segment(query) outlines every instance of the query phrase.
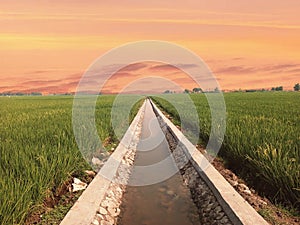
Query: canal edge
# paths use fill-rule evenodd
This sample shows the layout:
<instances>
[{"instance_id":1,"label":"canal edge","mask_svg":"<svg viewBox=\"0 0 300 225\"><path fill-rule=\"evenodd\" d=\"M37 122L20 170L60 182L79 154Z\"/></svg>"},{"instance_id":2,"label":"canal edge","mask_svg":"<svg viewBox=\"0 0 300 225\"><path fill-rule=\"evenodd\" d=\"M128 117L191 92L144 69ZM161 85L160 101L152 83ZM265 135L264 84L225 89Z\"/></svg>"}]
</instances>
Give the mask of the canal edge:
<instances>
[{"instance_id":1,"label":"canal edge","mask_svg":"<svg viewBox=\"0 0 300 225\"><path fill-rule=\"evenodd\" d=\"M92 224L95 219L95 215L97 215L97 212L109 189L112 182L113 178L117 176L117 173L123 158L129 150L132 141L136 141L132 134L135 134L137 129L139 129L139 125L140 121L142 121L146 103L146 99L134 119L130 125L115 151L111 154L107 161L103 166L89 185L85 191L84 191L72 207L61 222L60 225L87 225ZM107 176L112 179L107 179ZM102 175L104 173L106 177Z\"/></svg>"}]
</instances>

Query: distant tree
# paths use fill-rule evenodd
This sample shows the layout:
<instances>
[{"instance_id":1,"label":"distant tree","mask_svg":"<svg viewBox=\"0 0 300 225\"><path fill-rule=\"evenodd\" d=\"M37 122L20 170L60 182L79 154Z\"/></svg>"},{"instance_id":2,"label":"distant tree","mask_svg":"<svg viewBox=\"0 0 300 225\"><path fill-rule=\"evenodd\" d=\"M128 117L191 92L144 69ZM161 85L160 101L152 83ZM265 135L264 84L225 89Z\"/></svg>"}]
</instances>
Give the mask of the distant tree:
<instances>
[{"instance_id":1,"label":"distant tree","mask_svg":"<svg viewBox=\"0 0 300 225\"><path fill-rule=\"evenodd\" d=\"M201 93L202 91L202 89L200 88L193 88L192 92L193 90L193 93Z\"/></svg>"},{"instance_id":2,"label":"distant tree","mask_svg":"<svg viewBox=\"0 0 300 225\"><path fill-rule=\"evenodd\" d=\"M186 94L190 93L190 90L186 89L185 89L183 93L187 93Z\"/></svg>"},{"instance_id":3,"label":"distant tree","mask_svg":"<svg viewBox=\"0 0 300 225\"><path fill-rule=\"evenodd\" d=\"M214 90L214 92L218 93L219 92L220 92L218 87L217 86Z\"/></svg>"},{"instance_id":4,"label":"distant tree","mask_svg":"<svg viewBox=\"0 0 300 225\"><path fill-rule=\"evenodd\" d=\"M34 96L42 96L42 93L38 92L32 92L31 95Z\"/></svg>"},{"instance_id":5,"label":"distant tree","mask_svg":"<svg viewBox=\"0 0 300 225\"><path fill-rule=\"evenodd\" d=\"M168 94L172 92L169 90L167 90L162 93L167 94Z\"/></svg>"},{"instance_id":6,"label":"distant tree","mask_svg":"<svg viewBox=\"0 0 300 225\"><path fill-rule=\"evenodd\" d=\"M299 91L300 89L300 84L298 82L296 85L295 83L294 90L295 91Z\"/></svg>"},{"instance_id":7,"label":"distant tree","mask_svg":"<svg viewBox=\"0 0 300 225\"><path fill-rule=\"evenodd\" d=\"M277 87L272 87L272 89L270 90L275 91L283 91L283 86L279 86Z\"/></svg>"}]
</instances>

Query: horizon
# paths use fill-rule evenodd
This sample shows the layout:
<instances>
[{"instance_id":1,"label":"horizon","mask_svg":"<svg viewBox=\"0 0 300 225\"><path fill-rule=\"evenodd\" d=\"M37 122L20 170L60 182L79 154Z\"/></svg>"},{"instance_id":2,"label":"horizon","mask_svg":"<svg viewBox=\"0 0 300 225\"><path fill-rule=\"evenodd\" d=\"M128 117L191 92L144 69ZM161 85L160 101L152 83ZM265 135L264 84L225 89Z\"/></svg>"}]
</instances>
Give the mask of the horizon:
<instances>
[{"instance_id":1,"label":"horizon","mask_svg":"<svg viewBox=\"0 0 300 225\"><path fill-rule=\"evenodd\" d=\"M214 90L202 90L198 92L196 92L191 89L187 89L180 91L175 91L167 89L162 92L133 92L135 91L129 92L98 92L88 91L80 93L78 92L74 92L54 93L32 92L0 92L0 97L7 96L61 96L65 96L86 95L99 95L97 96L106 95L144 95L149 96L147 95L174 94L203 94L216 93L216 91ZM296 91L292 89L274 90L271 89L281 87L283 86L280 86L276 87L268 88L246 89L230 89L218 90L218 92L226 93L230 93L245 92L243 93L252 92L274 92L272 93L281 92L294 92ZM184 91L186 90L190 91L187 93Z\"/></svg>"}]
</instances>

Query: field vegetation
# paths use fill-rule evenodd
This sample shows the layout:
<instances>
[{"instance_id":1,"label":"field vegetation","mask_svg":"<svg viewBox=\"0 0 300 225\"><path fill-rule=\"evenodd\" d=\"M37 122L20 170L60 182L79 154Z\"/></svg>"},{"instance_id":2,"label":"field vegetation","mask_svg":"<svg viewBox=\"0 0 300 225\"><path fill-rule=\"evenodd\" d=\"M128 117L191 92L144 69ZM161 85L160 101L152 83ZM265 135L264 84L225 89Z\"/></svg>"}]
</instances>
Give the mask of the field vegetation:
<instances>
[{"instance_id":1,"label":"field vegetation","mask_svg":"<svg viewBox=\"0 0 300 225\"><path fill-rule=\"evenodd\" d=\"M73 96L62 96L44 97L40 96L38 97L0 97L0 118L1 122L0 131L0 224L23 224L26 219L33 213L44 210L46 199L50 199L59 192L64 183L73 176L78 176L82 175L83 171L91 168L83 158L77 146L73 132L72 123L72 112ZM105 145L117 144L118 140L114 135L113 129L111 125L111 118L110 114L115 96L102 96L96 107L96 124L98 133L102 140L109 140ZM132 120L141 104L141 102L132 108L129 119ZM119 105L120 109L119 112L122 113L122 106ZM124 101L124 107L128 104ZM128 117L123 119L128 121Z\"/></svg>"}]
</instances>

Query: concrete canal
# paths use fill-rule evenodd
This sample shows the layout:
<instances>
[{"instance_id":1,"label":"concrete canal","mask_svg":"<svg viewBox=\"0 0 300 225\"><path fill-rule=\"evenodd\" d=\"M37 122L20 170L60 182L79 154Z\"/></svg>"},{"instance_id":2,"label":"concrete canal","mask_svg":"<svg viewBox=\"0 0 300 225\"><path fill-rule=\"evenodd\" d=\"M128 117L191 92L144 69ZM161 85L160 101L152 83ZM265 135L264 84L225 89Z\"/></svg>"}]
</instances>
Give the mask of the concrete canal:
<instances>
[{"instance_id":1,"label":"concrete canal","mask_svg":"<svg viewBox=\"0 0 300 225\"><path fill-rule=\"evenodd\" d=\"M190 190L184 185L182 177L179 172L170 177L171 174L178 170L170 151L169 146L164 134L161 129L152 108L151 104L147 101L140 140L138 144L134 163L134 167L129 180L129 186L127 187L122 200L121 209L121 213L118 224L121 225L157 225L161 224L184 225L200 224L197 209L191 197ZM157 183L154 182L161 181Z\"/></svg>"}]
</instances>

